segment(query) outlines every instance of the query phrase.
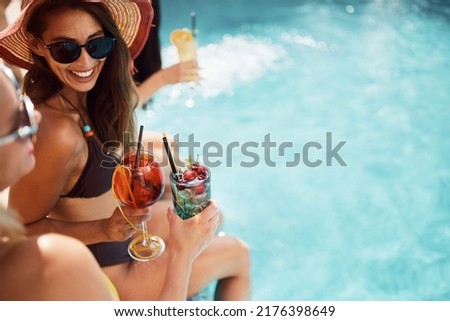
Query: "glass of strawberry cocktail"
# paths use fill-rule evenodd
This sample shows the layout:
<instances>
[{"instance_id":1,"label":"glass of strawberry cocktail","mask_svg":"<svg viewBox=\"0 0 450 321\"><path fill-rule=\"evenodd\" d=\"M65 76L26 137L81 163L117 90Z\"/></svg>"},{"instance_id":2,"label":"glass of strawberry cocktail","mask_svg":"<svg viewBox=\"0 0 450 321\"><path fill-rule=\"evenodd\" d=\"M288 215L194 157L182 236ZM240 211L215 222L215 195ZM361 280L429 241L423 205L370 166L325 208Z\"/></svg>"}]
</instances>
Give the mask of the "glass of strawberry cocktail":
<instances>
[{"instance_id":1,"label":"glass of strawberry cocktail","mask_svg":"<svg viewBox=\"0 0 450 321\"><path fill-rule=\"evenodd\" d=\"M194 216L207 207L210 201L211 197L210 179L211 175L209 168L189 158L186 162L184 167L178 169L177 173L170 173L170 181L173 198L174 208L179 217L185 220Z\"/></svg>"}]
</instances>

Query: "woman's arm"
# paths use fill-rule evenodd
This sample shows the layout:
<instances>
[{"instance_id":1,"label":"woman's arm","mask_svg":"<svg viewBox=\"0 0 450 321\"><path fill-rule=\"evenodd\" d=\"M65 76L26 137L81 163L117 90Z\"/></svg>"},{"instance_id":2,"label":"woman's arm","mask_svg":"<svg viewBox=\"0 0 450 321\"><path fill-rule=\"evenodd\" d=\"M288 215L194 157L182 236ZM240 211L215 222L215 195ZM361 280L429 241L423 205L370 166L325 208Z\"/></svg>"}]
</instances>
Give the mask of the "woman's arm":
<instances>
[{"instance_id":1,"label":"woman's arm","mask_svg":"<svg viewBox=\"0 0 450 321\"><path fill-rule=\"evenodd\" d=\"M151 213L150 208L144 208L136 209L123 206L121 210L117 207L109 218L103 219L79 222L72 222L59 220L46 217L38 221L26 225L28 235L40 235L46 233L57 233L76 238L86 244L90 244L102 242L119 241L123 241L128 239L137 232L123 217L121 211L126 215L128 220L135 226L139 226L144 221L151 219Z\"/></svg>"},{"instance_id":2,"label":"woman's arm","mask_svg":"<svg viewBox=\"0 0 450 321\"><path fill-rule=\"evenodd\" d=\"M28 239L17 244L6 254L1 265L0 288L0 299L5 300L108 300L118 299L114 295L114 288L111 288L106 277L90 252L83 244L75 239L56 234L46 234L41 236Z\"/></svg>"},{"instance_id":3,"label":"woman's arm","mask_svg":"<svg viewBox=\"0 0 450 321\"><path fill-rule=\"evenodd\" d=\"M67 194L74 186L86 163L88 151L85 140L77 123L69 116L59 112L45 110L38 134L37 141L35 148L36 165L33 171L24 177L15 185L11 187L9 197L9 206L17 210L21 215L23 223L25 224L29 235L39 235L50 232L54 232L74 237L87 244L99 242L114 241L120 241L128 238L135 232L124 219L117 208L113 213L100 213L102 219L78 219L85 222L72 222L77 220L72 218L65 220L64 213L59 213L56 220L52 212L61 196ZM123 209L127 211L133 211L131 220L137 225L143 220L147 219L149 214L147 209L134 210L130 209ZM84 213L78 213L79 217L90 217Z\"/></svg>"},{"instance_id":4,"label":"woman's arm","mask_svg":"<svg viewBox=\"0 0 450 321\"><path fill-rule=\"evenodd\" d=\"M167 214L169 222L170 230L168 253L169 255L169 262L163 286L160 296L160 300L186 300L188 285L192 268L192 264L199 254L203 252L212 240L219 223L219 211L214 201L207 208L193 218L184 221L175 214L170 207Z\"/></svg>"},{"instance_id":5,"label":"woman's arm","mask_svg":"<svg viewBox=\"0 0 450 321\"><path fill-rule=\"evenodd\" d=\"M87 160L87 152L80 129L71 117L61 113L57 113L53 111L47 112L42 111L43 117L37 135L37 140L34 149L34 153L36 160L36 164L32 172L25 176L16 184L10 188L9 199L9 206L21 213L22 219L24 224L29 224L40 221L46 218L55 206L61 195L66 194L75 183L80 165ZM42 228L39 234L47 232L46 228Z\"/></svg>"},{"instance_id":6,"label":"woman's arm","mask_svg":"<svg viewBox=\"0 0 450 321\"><path fill-rule=\"evenodd\" d=\"M115 294L108 283L105 275L92 255L89 251L82 243L77 240L59 235L53 235L52 234L42 236L38 238L38 245L42 254L42 258L43 270L46 271L41 281L43 290L43 299L48 300L111 300L116 299Z\"/></svg>"},{"instance_id":7,"label":"woman's arm","mask_svg":"<svg viewBox=\"0 0 450 321\"><path fill-rule=\"evenodd\" d=\"M197 61L189 61L175 64L169 67L161 69L156 72L149 77L137 86L137 90L139 98L141 102L145 102L149 100L156 92L166 85L192 81L198 81L199 79Z\"/></svg>"}]
</instances>

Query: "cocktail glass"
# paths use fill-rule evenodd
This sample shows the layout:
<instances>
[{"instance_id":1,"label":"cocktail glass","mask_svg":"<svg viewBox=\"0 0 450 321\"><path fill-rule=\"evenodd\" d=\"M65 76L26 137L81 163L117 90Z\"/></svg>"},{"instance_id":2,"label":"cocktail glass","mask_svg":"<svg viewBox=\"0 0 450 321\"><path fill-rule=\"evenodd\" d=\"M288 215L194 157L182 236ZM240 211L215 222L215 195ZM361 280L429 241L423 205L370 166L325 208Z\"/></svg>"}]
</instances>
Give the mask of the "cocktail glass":
<instances>
[{"instance_id":1,"label":"cocktail glass","mask_svg":"<svg viewBox=\"0 0 450 321\"><path fill-rule=\"evenodd\" d=\"M116 198L124 205L136 208L144 208L149 207L158 201L163 196L165 185L165 175L162 167L152 154L145 150L139 151L139 161L136 163L136 152L130 152L124 156L122 164L117 166L113 175L113 192ZM130 256L139 261L148 261L157 258L164 252L165 246L164 241L159 237L148 233L147 228L147 224L145 221L141 223L141 233L134 237L129 246L128 251ZM125 214L124 216L130 225L137 229L128 219Z\"/></svg>"},{"instance_id":2,"label":"cocktail glass","mask_svg":"<svg viewBox=\"0 0 450 321\"><path fill-rule=\"evenodd\" d=\"M170 37L171 41L177 49L178 54L180 62L195 61L197 60L197 45L196 40L191 31L187 29L177 29L171 32ZM186 107L192 107L196 104L191 96L185 103ZM199 78L193 79L189 82L190 92L192 92L195 88L195 84L198 79Z\"/></svg>"},{"instance_id":3,"label":"cocktail glass","mask_svg":"<svg viewBox=\"0 0 450 321\"><path fill-rule=\"evenodd\" d=\"M197 60L197 46L196 41L190 30L186 29L177 29L171 32L170 37L171 41L177 49L178 54L180 62L184 62L193 60Z\"/></svg>"},{"instance_id":4,"label":"cocktail glass","mask_svg":"<svg viewBox=\"0 0 450 321\"><path fill-rule=\"evenodd\" d=\"M211 198L211 187L210 183L211 173L209 169L205 166L200 164L199 162L190 160L186 163L185 167L180 168L176 174L172 173L170 175L170 182L173 199L174 208L179 217L185 220L195 216L208 206Z\"/></svg>"}]
</instances>

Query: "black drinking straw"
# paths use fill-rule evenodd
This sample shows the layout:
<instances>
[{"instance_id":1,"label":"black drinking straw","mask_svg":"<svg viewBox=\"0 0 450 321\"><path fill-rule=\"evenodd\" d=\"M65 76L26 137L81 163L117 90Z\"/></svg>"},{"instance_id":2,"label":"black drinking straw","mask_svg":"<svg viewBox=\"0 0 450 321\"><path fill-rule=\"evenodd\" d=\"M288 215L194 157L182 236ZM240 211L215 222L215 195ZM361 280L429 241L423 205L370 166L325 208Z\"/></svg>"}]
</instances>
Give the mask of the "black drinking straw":
<instances>
[{"instance_id":1,"label":"black drinking straw","mask_svg":"<svg viewBox=\"0 0 450 321\"><path fill-rule=\"evenodd\" d=\"M141 125L140 128L139 132L138 143L136 155L134 168L137 169L139 168L139 161L141 149L142 141L142 139L144 127L145 126Z\"/></svg>"},{"instance_id":2,"label":"black drinking straw","mask_svg":"<svg viewBox=\"0 0 450 321\"><path fill-rule=\"evenodd\" d=\"M167 155L168 155L168 157L172 171L172 172L175 176L177 173L177 169L175 163L174 163L172 155L167 138L165 133L163 133L163 141Z\"/></svg>"},{"instance_id":3,"label":"black drinking straw","mask_svg":"<svg viewBox=\"0 0 450 321\"><path fill-rule=\"evenodd\" d=\"M197 34L196 23L196 12L191 12L191 32L194 38L196 38Z\"/></svg>"}]
</instances>

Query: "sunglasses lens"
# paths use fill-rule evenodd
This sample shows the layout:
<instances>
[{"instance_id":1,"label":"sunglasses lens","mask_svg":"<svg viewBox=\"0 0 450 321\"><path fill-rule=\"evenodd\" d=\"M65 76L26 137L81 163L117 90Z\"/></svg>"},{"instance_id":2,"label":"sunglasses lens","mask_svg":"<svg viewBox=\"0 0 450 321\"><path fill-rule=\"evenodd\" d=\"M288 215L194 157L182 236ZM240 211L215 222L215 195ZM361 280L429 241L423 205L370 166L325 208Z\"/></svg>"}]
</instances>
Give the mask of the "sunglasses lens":
<instances>
[{"instance_id":1,"label":"sunglasses lens","mask_svg":"<svg viewBox=\"0 0 450 321\"><path fill-rule=\"evenodd\" d=\"M101 38L98 38L91 41L87 44L86 49L89 54L92 58L99 59L101 59L107 57L112 51L114 47L115 42L113 41L116 39L109 37L105 37Z\"/></svg>"},{"instance_id":2,"label":"sunglasses lens","mask_svg":"<svg viewBox=\"0 0 450 321\"><path fill-rule=\"evenodd\" d=\"M46 46L46 47L50 49L50 52L54 60L60 63L66 64L71 63L75 61L80 57L81 53L82 47L85 47L88 53L92 58L97 59L102 59L107 57L112 51L114 47L115 42L115 38L109 37L104 37L100 38L94 39L84 45L80 45L74 42L70 41L59 42Z\"/></svg>"},{"instance_id":3,"label":"sunglasses lens","mask_svg":"<svg viewBox=\"0 0 450 321\"><path fill-rule=\"evenodd\" d=\"M73 42L60 42L58 43L52 44L50 48L50 52L54 60L61 63L70 63L75 61L80 56L81 52L81 47L77 44Z\"/></svg>"}]
</instances>

